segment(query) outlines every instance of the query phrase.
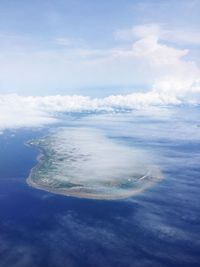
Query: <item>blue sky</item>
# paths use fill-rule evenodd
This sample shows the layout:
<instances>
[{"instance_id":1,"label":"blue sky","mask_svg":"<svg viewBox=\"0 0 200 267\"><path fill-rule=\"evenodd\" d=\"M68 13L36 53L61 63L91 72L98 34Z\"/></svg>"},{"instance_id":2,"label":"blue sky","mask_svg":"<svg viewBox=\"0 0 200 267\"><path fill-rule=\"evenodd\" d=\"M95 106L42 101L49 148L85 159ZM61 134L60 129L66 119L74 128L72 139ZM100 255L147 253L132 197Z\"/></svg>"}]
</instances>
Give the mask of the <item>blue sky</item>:
<instances>
[{"instance_id":1,"label":"blue sky","mask_svg":"<svg viewBox=\"0 0 200 267\"><path fill-rule=\"evenodd\" d=\"M1 59L0 66L1 71L0 82L0 93L14 93L28 95L68 94L77 94L98 96L148 90L155 86L165 76L174 81L169 71L170 67L180 70L176 76L181 78L187 72L196 73L196 76L185 82L189 87L195 82L198 75L200 36L199 31L200 21L199 16L200 4L198 0L185 1L181 0L173 1L112 0L106 1L84 0L42 0L28 0L0 0L0 55ZM152 57L152 52L144 58L141 53L136 55L135 48L135 43L147 51L151 45L159 52ZM167 57L172 60L166 64L165 58L156 65L155 58L162 58L165 53L167 48ZM154 43L150 42L137 42L148 39L145 37L154 37ZM154 46L156 44L165 45L165 47Z\"/></svg>"}]
</instances>

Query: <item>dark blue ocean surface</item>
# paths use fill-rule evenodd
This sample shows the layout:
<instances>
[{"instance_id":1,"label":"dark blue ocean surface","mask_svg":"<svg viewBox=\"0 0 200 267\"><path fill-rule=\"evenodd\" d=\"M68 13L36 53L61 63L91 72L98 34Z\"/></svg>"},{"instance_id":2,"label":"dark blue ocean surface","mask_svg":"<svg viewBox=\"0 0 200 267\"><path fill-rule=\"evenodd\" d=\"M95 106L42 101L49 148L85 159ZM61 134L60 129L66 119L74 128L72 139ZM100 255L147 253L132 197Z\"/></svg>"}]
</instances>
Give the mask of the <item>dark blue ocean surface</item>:
<instances>
[{"instance_id":1,"label":"dark blue ocean surface","mask_svg":"<svg viewBox=\"0 0 200 267\"><path fill-rule=\"evenodd\" d=\"M90 120L88 117L78 123L85 126L99 124L99 128L106 130L110 137L130 146L142 147L156 155L155 160L162 170L164 179L148 190L130 199L113 201L102 201L74 198L57 195L29 187L25 182L31 168L35 165L38 151L23 144L28 140L42 136L46 130L27 130L7 131L0 135L0 267L74 267L79 266L95 267L102 266L151 267L200 266L200 149L199 128L197 120L192 116L186 117L181 122L179 117L174 116L163 119L150 119L141 115L134 118L130 115L126 120L119 118L113 123L113 117L106 121L105 116L98 120L96 115L95 119Z\"/></svg>"}]
</instances>

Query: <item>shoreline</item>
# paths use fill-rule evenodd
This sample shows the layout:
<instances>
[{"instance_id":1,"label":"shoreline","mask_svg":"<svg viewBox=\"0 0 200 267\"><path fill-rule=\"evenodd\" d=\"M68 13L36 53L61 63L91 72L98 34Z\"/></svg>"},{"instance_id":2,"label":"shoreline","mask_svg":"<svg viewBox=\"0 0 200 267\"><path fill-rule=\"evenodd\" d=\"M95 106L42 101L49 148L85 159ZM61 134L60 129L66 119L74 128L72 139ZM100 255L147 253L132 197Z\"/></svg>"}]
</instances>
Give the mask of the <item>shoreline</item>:
<instances>
[{"instance_id":1,"label":"shoreline","mask_svg":"<svg viewBox=\"0 0 200 267\"><path fill-rule=\"evenodd\" d=\"M155 181L151 182L146 186L141 189L133 190L132 192L128 192L117 196L107 195L95 194L89 193L71 192L70 191L66 189L58 190L50 189L46 187L41 186L37 184L31 180L31 176L26 179L27 184L32 187L37 189L40 190L55 194L62 195L68 197L72 197L88 199L99 200L115 200L126 199L137 195L147 190L160 181L163 178L158 178L158 181Z\"/></svg>"},{"instance_id":2,"label":"shoreline","mask_svg":"<svg viewBox=\"0 0 200 267\"><path fill-rule=\"evenodd\" d=\"M38 163L31 169L29 175L26 180L26 183L31 187L51 193L65 196L70 197L98 200L115 200L126 199L130 197L135 196L145 191L163 179L162 174L159 168L157 167L155 168L156 172L155 178L142 188L133 190L131 191L116 195L87 193L77 191L73 191L69 189L54 189L43 186L36 183L32 180L32 175L35 170L43 161L45 157L45 155L41 149L37 148L39 152L39 153L36 158ZM143 176L139 179L144 179L144 177L148 175L147 174Z\"/></svg>"}]
</instances>

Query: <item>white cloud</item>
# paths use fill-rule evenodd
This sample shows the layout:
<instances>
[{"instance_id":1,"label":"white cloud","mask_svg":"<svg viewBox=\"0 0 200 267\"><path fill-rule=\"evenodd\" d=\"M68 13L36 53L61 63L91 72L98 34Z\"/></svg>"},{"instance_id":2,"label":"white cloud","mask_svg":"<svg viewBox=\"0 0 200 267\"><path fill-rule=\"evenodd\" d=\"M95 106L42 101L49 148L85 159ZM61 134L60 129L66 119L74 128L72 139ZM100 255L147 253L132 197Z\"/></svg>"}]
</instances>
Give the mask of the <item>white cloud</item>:
<instances>
[{"instance_id":1,"label":"white cloud","mask_svg":"<svg viewBox=\"0 0 200 267\"><path fill-rule=\"evenodd\" d=\"M38 106L39 102L36 106L35 101L31 98L26 98L15 95L3 95L5 96L0 96L0 131L4 131L2 130L9 128L32 127L36 127L51 123L56 122L56 119L51 116L51 114L47 113L40 108Z\"/></svg>"},{"instance_id":2,"label":"white cloud","mask_svg":"<svg viewBox=\"0 0 200 267\"><path fill-rule=\"evenodd\" d=\"M193 93L199 93L200 77L200 70L194 62L183 59L188 54L188 50L182 50L173 48L159 42L158 36L148 36L134 43L133 48L133 52L135 56L139 57L144 60L155 74L155 79L153 87L154 91L172 95L176 96L180 96L184 97L188 92Z\"/></svg>"},{"instance_id":3,"label":"white cloud","mask_svg":"<svg viewBox=\"0 0 200 267\"><path fill-rule=\"evenodd\" d=\"M138 38L142 38L144 37L153 35L154 36L160 34L160 26L157 24L145 24L141 25L137 25L133 27L128 29L118 30L114 32L114 35L116 39L120 39L125 41L130 40L132 40Z\"/></svg>"},{"instance_id":4,"label":"white cloud","mask_svg":"<svg viewBox=\"0 0 200 267\"><path fill-rule=\"evenodd\" d=\"M153 83L152 88L153 92L161 94L166 96L170 96L179 97L190 100L191 95L193 95L192 98L197 97L195 94L200 93L200 70L198 66L192 61L186 59L190 51L186 49L180 49L172 47L162 42L163 39L168 39L163 37L167 36L167 31L164 31L159 25L155 24L151 24L149 25L143 25L135 26L131 30L117 33L122 37L126 37L133 35L139 39L133 43L132 49L121 51L120 55L124 57L127 56L138 59L139 65L146 66L142 69L148 69L153 79ZM168 33L168 37L170 37L169 32Z\"/></svg>"},{"instance_id":5,"label":"white cloud","mask_svg":"<svg viewBox=\"0 0 200 267\"><path fill-rule=\"evenodd\" d=\"M32 179L33 185L37 184L46 190L52 182L59 183L64 181L83 186L82 193L79 192L74 188L65 192L77 196L85 192L87 197L102 198L115 198L133 195L139 192L149 186L151 182L156 182L159 177L155 176L152 166L153 163L152 154L150 155L145 151L131 148L119 143L115 142L111 139L105 136L104 133L96 129L87 128L81 127L69 128L63 127L65 128L58 128L45 139L41 139L41 145L48 143L49 147L48 150L53 149L55 156L51 164L52 168L48 173L44 172L41 166L40 181ZM132 189L119 188L122 181L126 182L129 176L130 179L137 179L143 176L141 184L136 187L134 185ZM62 163L55 160L59 157L63 158ZM144 176L149 172L151 172L152 178ZM70 156L66 156L67 151L70 151ZM113 187L109 187L111 183Z\"/></svg>"},{"instance_id":6,"label":"white cloud","mask_svg":"<svg viewBox=\"0 0 200 267\"><path fill-rule=\"evenodd\" d=\"M182 103L182 101L176 97L157 92L155 90L145 93L135 93L128 95L114 95L104 98L95 98L93 99L89 97L79 96L63 96L59 95L42 97L28 97L16 95L0 95L0 132L7 128L32 127L36 127L58 122L58 113L69 112L98 111L114 112L118 110L136 109L145 108L149 106L175 105Z\"/></svg>"},{"instance_id":7,"label":"white cloud","mask_svg":"<svg viewBox=\"0 0 200 267\"><path fill-rule=\"evenodd\" d=\"M132 28L119 30L114 32L114 37L119 40L130 41L130 40L134 40L148 36L159 36L160 40L173 42L181 44L189 44L200 45L200 33L198 27L197 29L193 28L178 28L174 27L173 29L168 27L168 25L164 24L151 23L149 24L145 24L133 26Z\"/></svg>"},{"instance_id":8,"label":"white cloud","mask_svg":"<svg viewBox=\"0 0 200 267\"><path fill-rule=\"evenodd\" d=\"M147 35L133 44L133 54L136 56L143 58L148 61L151 65L152 67L156 66L160 67L168 66L172 66L177 63L180 59L188 53L188 50L182 50L176 49L160 43L157 35Z\"/></svg>"}]
</instances>

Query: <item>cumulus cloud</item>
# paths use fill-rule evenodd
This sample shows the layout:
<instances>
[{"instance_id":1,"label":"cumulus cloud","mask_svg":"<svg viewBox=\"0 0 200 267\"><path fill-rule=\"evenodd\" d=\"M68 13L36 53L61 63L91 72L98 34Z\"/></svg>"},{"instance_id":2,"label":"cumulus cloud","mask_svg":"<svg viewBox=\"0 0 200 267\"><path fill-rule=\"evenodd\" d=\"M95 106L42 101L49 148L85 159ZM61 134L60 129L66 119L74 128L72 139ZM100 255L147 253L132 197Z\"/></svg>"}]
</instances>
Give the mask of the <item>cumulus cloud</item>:
<instances>
[{"instance_id":1,"label":"cumulus cloud","mask_svg":"<svg viewBox=\"0 0 200 267\"><path fill-rule=\"evenodd\" d=\"M171 94L177 96L182 96L188 92L195 93L195 92L199 93L200 91L199 84L200 86L200 70L194 62L185 60L184 57L188 54L188 50L182 50L173 48L164 44L159 43L158 36L149 35L138 41L133 45L133 53L137 56L144 59L157 74L158 77L155 78L155 82L153 86L154 91L161 92L167 94Z\"/></svg>"},{"instance_id":2,"label":"cumulus cloud","mask_svg":"<svg viewBox=\"0 0 200 267\"><path fill-rule=\"evenodd\" d=\"M137 25L130 30L118 32L117 35L122 38L126 38L134 36L137 40L133 43L132 48L128 51L121 51L121 56L128 56L133 58L137 58L140 63L147 68L153 77L152 92L160 94L165 98L171 96L187 99L189 101L194 101L200 91L200 69L194 61L188 60L186 58L189 54L189 49L179 49L162 42L170 39L171 35L169 31L163 30L161 26L156 24ZM193 95L193 99L189 98Z\"/></svg>"},{"instance_id":3,"label":"cumulus cloud","mask_svg":"<svg viewBox=\"0 0 200 267\"><path fill-rule=\"evenodd\" d=\"M182 28L178 28L174 27L173 29L164 24L152 23L148 24L144 24L133 26L132 28L126 29L118 30L114 32L114 37L121 40L125 41L129 40L133 40L137 38L141 38L148 35L159 36L161 40L179 43L184 44L193 44L197 45L200 44L200 34L198 29L192 28L184 28L184 31Z\"/></svg>"}]
</instances>

